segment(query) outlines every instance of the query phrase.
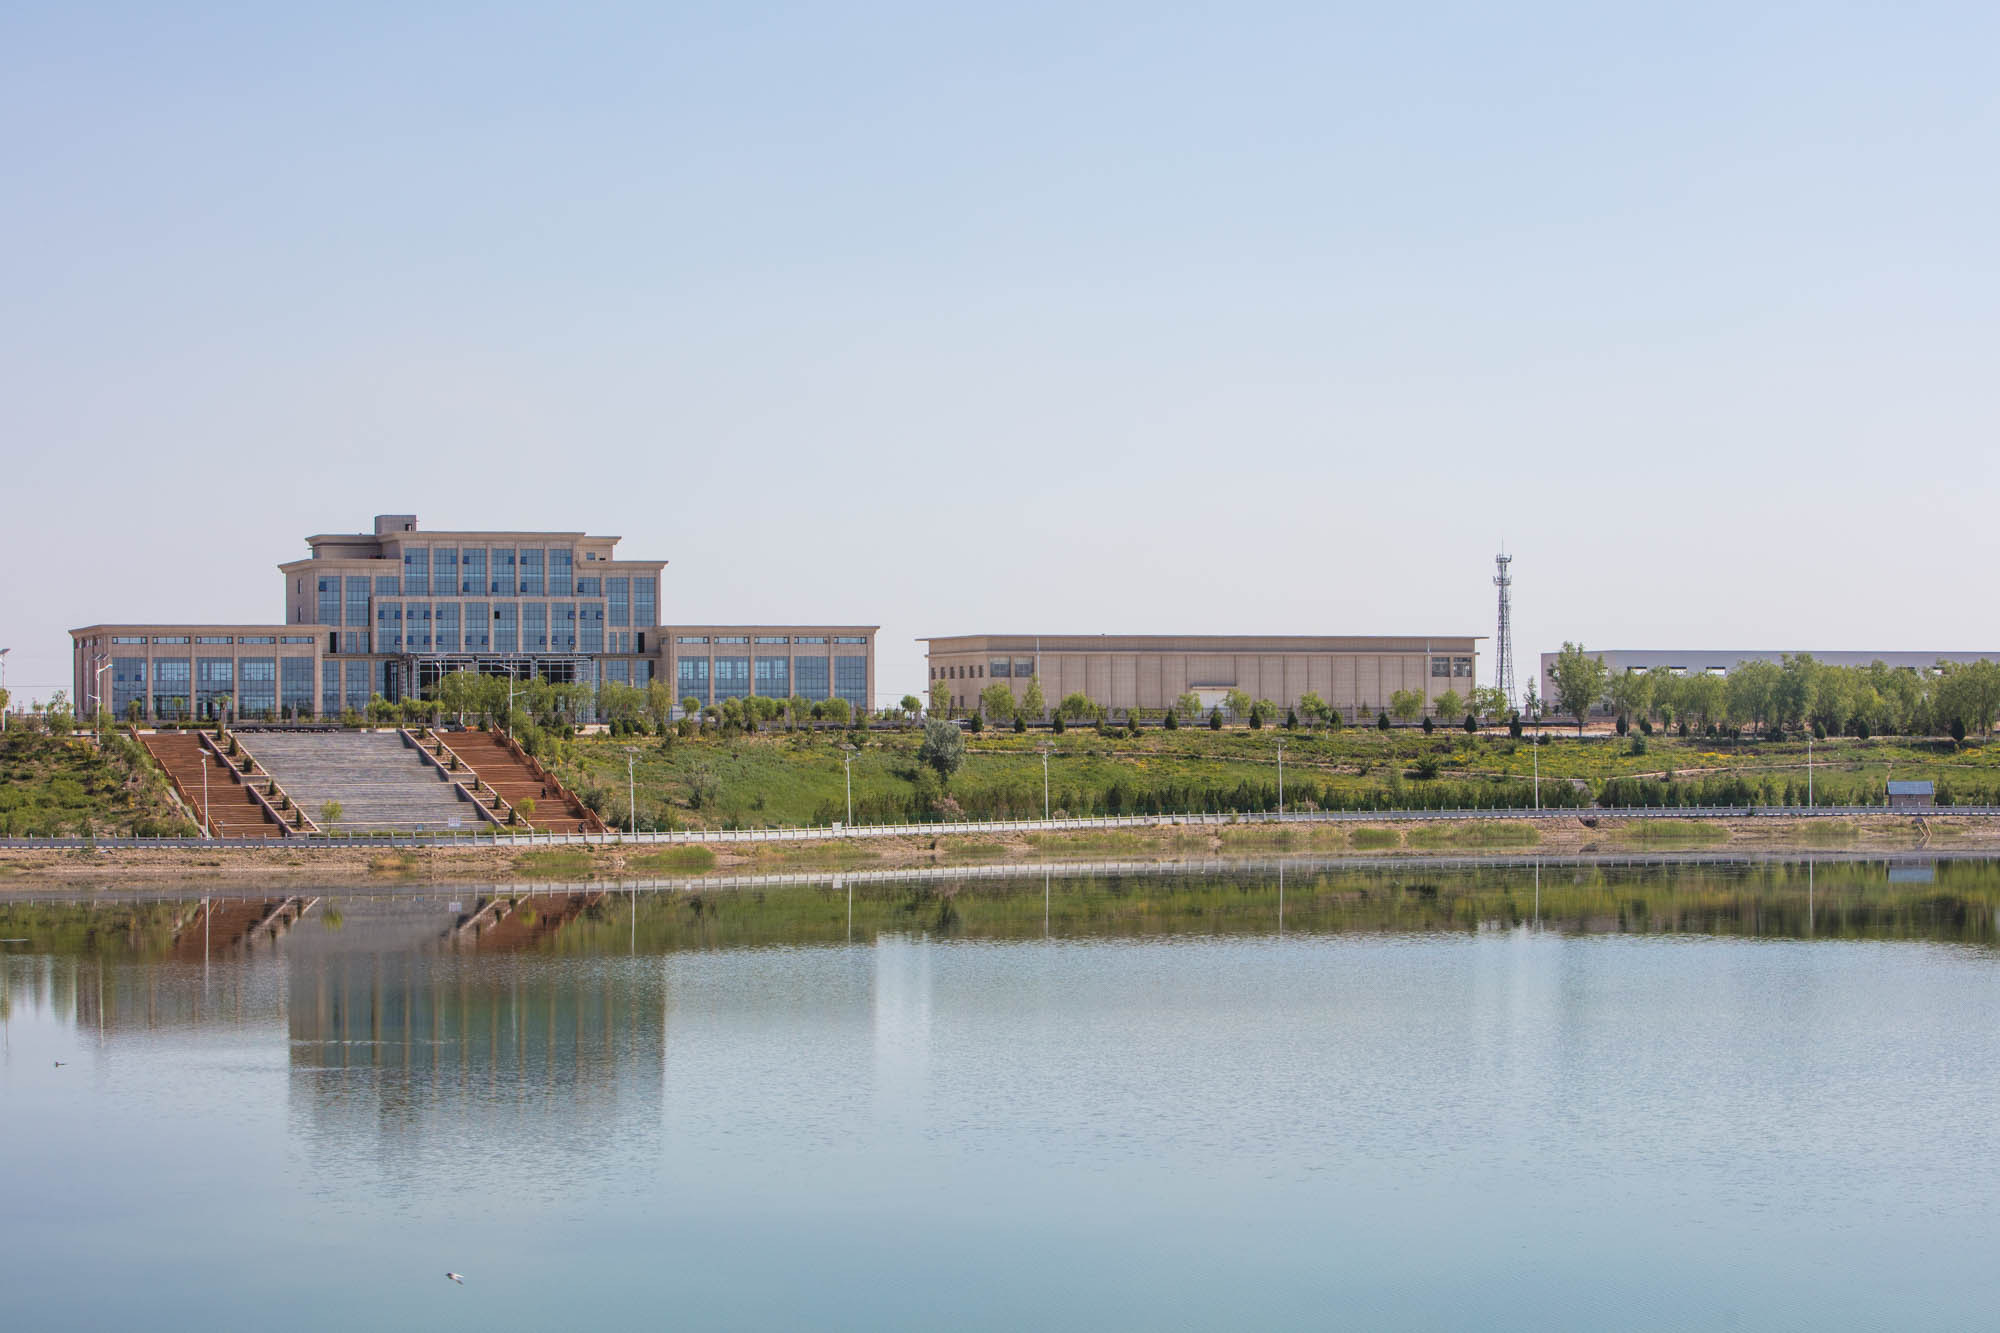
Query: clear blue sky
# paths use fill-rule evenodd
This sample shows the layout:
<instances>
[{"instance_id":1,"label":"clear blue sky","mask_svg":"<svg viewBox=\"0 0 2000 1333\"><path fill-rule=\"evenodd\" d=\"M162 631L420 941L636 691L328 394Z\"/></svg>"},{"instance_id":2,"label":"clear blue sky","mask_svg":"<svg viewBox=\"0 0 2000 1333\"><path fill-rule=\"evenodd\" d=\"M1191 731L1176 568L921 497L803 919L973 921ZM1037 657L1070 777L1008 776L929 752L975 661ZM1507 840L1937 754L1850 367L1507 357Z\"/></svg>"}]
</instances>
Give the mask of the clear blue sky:
<instances>
[{"instance_id":1,"label":"clear blue sky","mask_svg":"<svg viewBox=\"0 0 2000 1333\"><path fill-rule=\"evenodd\" d=\"M278 619L278 561L304 554L299 537L413 510L429 525L585 527L672 562L662 595L667 619L879 621L887 693L921 684L920 634L986 631L1492 633L1491 556L1503 537L1515 554L1521 660L1575 637L1595 646L1992 649L2000 325L2000 9L1990 5L1325 5L701 6L13 4L0 11L1 434L7 487L0 639L18 696L68 684L68 627L115 619Z\"/></svg>"}]
</instances>

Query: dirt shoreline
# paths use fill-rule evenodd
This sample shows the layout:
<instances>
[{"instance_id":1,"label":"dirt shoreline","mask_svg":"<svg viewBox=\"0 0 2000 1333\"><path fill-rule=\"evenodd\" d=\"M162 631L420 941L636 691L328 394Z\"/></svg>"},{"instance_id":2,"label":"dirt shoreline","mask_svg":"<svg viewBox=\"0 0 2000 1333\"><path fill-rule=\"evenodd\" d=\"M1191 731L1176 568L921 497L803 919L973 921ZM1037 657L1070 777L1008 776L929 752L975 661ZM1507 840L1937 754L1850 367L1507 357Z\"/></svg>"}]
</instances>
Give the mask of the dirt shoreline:
<instances>
[{"instance_id":1,"label":"dirt shoreline","mask_svg":"<svg viewBox=\"0 0 2000 1333\"><path fill-rule=\"evenodd\" d=\"M1587 814L1540 821L1382 821L1363 824L1170 826L1126 830L997 835L977 826L939 836L745 844L374 849L280 843L267 848L184 848L0 849L0 892L72 887L259 881L341 885L443 880L484 882L906 868L1100 857L1160 861L1291 852L1375 857L1534 854L1562 857L1653 852L1877 853L1936 850L2000 852L2000 817L1938 818L1885 814L1826 819L1751 818L1660 821Z\"/></svg>"}]
</instances>

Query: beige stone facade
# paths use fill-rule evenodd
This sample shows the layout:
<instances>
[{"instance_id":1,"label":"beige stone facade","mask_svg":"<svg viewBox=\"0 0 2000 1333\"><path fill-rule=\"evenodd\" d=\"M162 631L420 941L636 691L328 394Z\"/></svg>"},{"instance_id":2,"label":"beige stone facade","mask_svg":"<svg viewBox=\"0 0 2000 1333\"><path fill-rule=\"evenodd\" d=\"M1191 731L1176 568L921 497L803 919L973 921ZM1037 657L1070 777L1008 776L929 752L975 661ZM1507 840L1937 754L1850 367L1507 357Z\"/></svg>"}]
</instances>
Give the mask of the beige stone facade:
<instances>
[{"instance_id":1,"label":"beige stone facade","mask_svg":"<svg viewBox=\"0 0 2000 1333\"><path fill-rule=\"evenodd\" d=\"M988 685L1005 683L1018 699L1031 677L1038 677L1049 706L1078 691L1117 715L1131 709L1162 710L1184 694L1196 694L1204 709L1219 706L1231 689L1290 708L1311 691L1352 720L1386 710L1394 692L1410 689L1429 702L1449 690L1468 698L1477 676L1477 637L1154 636L1138 635L975 635L928 638L928 680L947 681L954 708L971 708Z\"/></svg>"},{"instance_id":2,"label":"beige stone facade","mask_svg":"<svg viewBox=\"0 0 2000 1333\"><path fill-rule=\"evenodd\" d=\"M310 625L99 624L73 631L73 698L78 718L95 718L101 700L104 710L121 721L134 717L131 706L137 700L139 720L256 716L311 715L316 712L325 636Z\"/></svg>"}]
</instances>

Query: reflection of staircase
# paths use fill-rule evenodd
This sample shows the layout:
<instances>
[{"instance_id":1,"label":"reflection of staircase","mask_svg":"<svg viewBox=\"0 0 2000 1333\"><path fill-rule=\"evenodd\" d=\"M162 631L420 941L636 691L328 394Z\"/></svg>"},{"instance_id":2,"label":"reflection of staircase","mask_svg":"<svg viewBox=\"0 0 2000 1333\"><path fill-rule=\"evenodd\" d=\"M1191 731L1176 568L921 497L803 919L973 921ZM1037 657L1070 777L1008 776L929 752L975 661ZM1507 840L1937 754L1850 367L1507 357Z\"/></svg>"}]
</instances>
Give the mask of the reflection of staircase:
<instances>
[{"instance_id":1,"label":"reflection of staircase","mask_svg":"<svg viewBox=\"0 0 2000 1333\"><path fill-rule=\"evenodd\" d=\"M140 733L139 740L169 777L185 805L200 819L204 800L204 769L206 773L208 820L214 836L226 838L282 837L285 831L273 822L247 787L241 784L234 773L204 748L198 735L191 732Z\"/></svg>"},{"instance_id":2,"label":"reflection of staircase","mask_svg":"<svg viewBox=\"0 0 2000 1333\"><path fill-rule=\"evenodd\" d=\"M239 741L307 813L315 817L326 802L338 801L343 809L336 830L377 831L444 830L456 819L463 828L479 827L481 817L435 769L396 732L289 732L271 731L238 736Z\"/></svg>"},{"instance_id":3,"label":"reflection of staircase","mask_svg":"<svg viewBox=\"0 0 2000 1333\"><path fill-rule=\"evenodd\" d=\"M528 949L556 933L603 898L603 891L525 895L517 898L498 897L485 900L452 929L451 942L485 951L515 951Z\"/></svg>"},{"instance_id":4,"label":"reflection of staircase","mask_svg":"<svg viewBox=\"0 0 2000 1333\"><path fill-rule=\"evenodd\" d=\"M445 734L440 738L485 785L498 792L508 804L518 810L523 800L534 800L534 811L526 819L535 831L564 833L605 831L606 825L563 784L506 739L483 729Z\"/></svg>"},{"instance_id":5,"label":"reflection of staircase","mask_svg":"<svg viewBox=\"0 0 2000 1333\"><path fill-rule=\"evenodd\" d=\"M181 961L200 961L205 955L219 953L240 944L253 943L260 937L276 939L316 903L318 899L284 898L218 899L203 900L175 932L172 956Z\"/></svg>"}]
</instances>

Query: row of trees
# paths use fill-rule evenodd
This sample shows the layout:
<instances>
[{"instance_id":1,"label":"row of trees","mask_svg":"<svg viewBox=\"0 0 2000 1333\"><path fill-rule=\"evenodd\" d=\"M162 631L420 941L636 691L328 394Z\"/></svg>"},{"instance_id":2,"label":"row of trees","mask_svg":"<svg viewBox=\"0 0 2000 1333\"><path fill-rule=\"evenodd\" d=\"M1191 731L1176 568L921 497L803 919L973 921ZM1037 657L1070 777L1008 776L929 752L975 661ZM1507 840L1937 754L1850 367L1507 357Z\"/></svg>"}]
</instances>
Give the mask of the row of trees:
<instances>
[{"instance_id":1,"label":"row of trees","mask_svg":"<svg viewBox=\"0 0 2000 1333\"><path fill-rule=\"evenodd\" d=\"M1081 691L1065 695L1051 711L1037 676L1031 678L1018 700L1009 685L995 681L979 693L975 712L989 722L1006 723L1017 719L1036 722L1052 717L1068 723L1105 722L1110 711ZM1388 701L1387 716L1412 724L1426 715L1455 722L1466 714L1496 722L1506 720L1509 711L1505 693L1493 687L1476 687L1467 696L1448 689L1428 702L1420 691L1396 690ZM1216 713L1254 725L1277 720L1281 715L1314 726L1340 727L1346 723L1364 721L1364 709L1349 718L1315 691L1302 693L1294 709L1287 709L1268 699L1254 699L1246 690L1230 689ZM1182 693L1162 713L1169 726L1200 719L1204 708L1197 693ZM931 711L934 716L949 716L949 682L937 681L931 687ZM917 702L911 697L904 701L906 709Z\"/></svg>"},{"instance_id":2,"label":"row of trees","mask_svg":"<svg viewBox=\"0 0 2000 1333\"><path fill-rule=\"evenodd\" d=\"M1781 662L1748 661L1724 676L1701 674L1682 676L1665 667L1614 673L1580 644L1565 642L1548 681L1559 712L1575 720L1580 732L1588 713L1601 709L1621 717L1673 723L1810 729L1819 735L1922 735L1991 733L2000 708L2000 663L1987 660L1965 663L1944 662L1928 673L1876 663L1849 668L1817 662L1810 654L1786 655ZM1529 683L1530 709L1539 704Z\"/></svg>"}]
</instances>

